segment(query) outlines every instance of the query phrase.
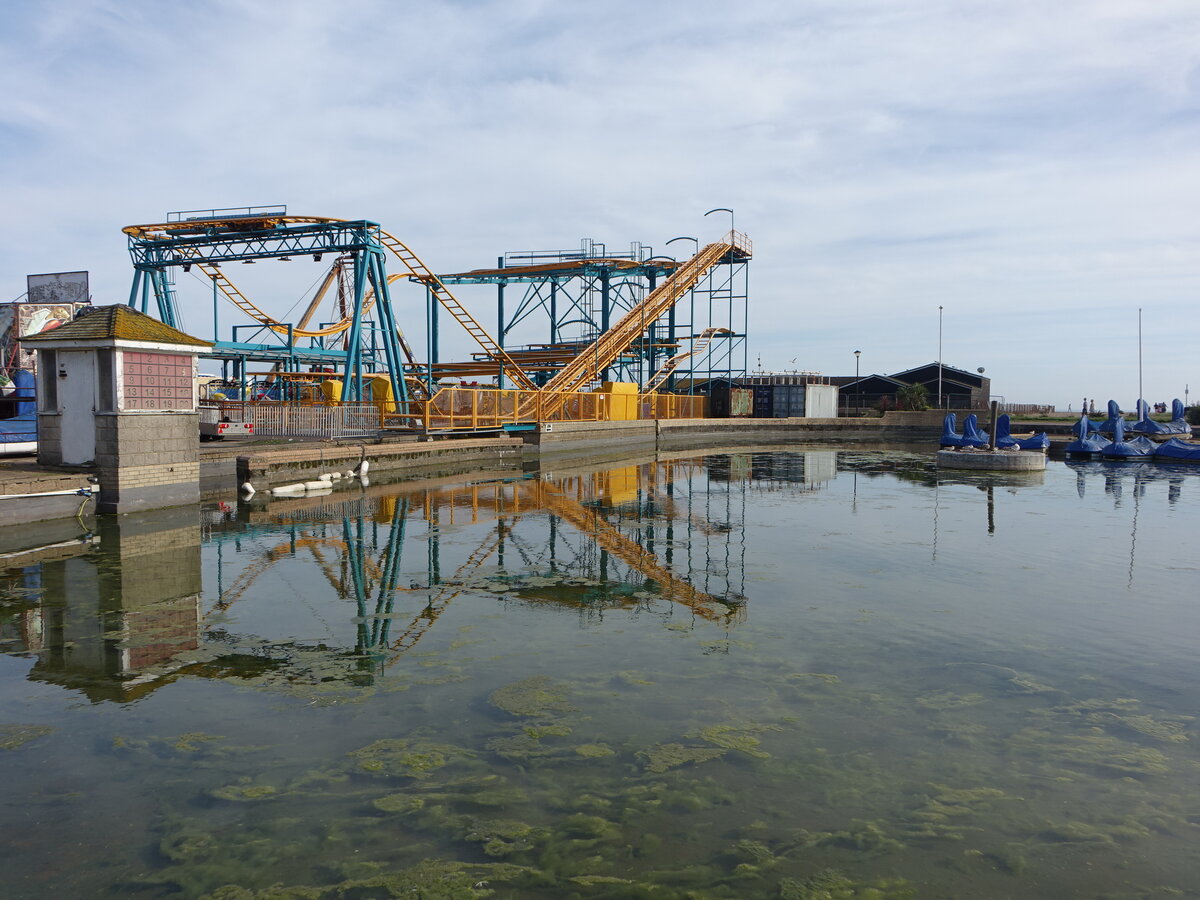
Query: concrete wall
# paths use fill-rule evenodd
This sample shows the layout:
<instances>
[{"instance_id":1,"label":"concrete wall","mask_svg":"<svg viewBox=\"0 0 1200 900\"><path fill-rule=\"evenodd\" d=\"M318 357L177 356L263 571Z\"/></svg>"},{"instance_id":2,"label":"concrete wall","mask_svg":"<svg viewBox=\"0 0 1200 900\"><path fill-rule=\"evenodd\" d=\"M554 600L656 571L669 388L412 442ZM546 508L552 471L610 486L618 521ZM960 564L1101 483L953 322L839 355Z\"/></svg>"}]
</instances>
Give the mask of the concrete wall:
<instances>
[{"instance_id":1,"label":"concrete wall","mask_svg":"<svg viewBox=\"0 0 1200 900\"><path fill-rule=\"evenodd\" d=\"M537 431L524 433L527 458L543 458L552 457L564 459L571 456L594 458L621 458L657 449L657 424L653 419L603 422L563 422L543 423Z\"/></svg>"},{"instance_id":2,"label":"concrete wall","mask_svg":"<svg viewBox=\"0 0 1200 900\"><path fill-rule=\"evenodd\" d=\"M369 475L386 472L417 471L425 474L470 468L520 467L522 443L518 438L493 438L489 439L458 439L415 443L407 441L392 443L273 449L268 447L254 448L257 452L237 457L237 484L249 481L258 491L270 485L313 479L322 472L352 470L365 458L370 462Z\"/></svg>"},{"instance_id":3,"label":"concrete wall","mask_svg":"<svg viewBox=\"0 0 1200 900\"><path fill-rule=\"evenodd\" d=\"M725 419L663 420L658 422L658 450L678 450L701 446L725 446L802 443L889 443L936 442L941 432L941 415L934 416L937 424L894 418L889 414L881 418L779 419ZM917 417L930 418L918 413Z\"/></svg>"},{"instance_id":4,"label":"concrete wall","mask_svg":"<svg viewBox=\"0 0 1200 900\"><path fill-rule=\"evenodd\" d=\"M57 412L50 413L40 412L38 416L38 462L43 465L56 466L63 465L61 440L62 434L62 415Z\"/></svg>"}]
</instances>

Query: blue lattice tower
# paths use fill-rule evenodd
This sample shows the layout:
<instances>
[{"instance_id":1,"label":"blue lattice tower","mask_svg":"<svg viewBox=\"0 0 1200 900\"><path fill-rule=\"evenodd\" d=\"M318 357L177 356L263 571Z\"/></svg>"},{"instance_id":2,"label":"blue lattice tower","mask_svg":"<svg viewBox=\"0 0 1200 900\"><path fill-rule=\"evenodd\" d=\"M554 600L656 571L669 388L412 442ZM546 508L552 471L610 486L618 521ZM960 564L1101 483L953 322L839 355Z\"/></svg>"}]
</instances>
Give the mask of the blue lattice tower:
<instances>
[{"instance_id":1,"label":"blue lattice tower","mask_svg":"<svg viewBox=\"0 0 1200 900\"><path fill-rule=\"evenodd\" d=\"M363 399L363 374L383 366L388 370L397 401L409 400L400 335L393 310L385 261L387 236L378 223L365 220L346 221L324 217L288 216L285 206L174 212L165 223L125 227L135 271L128 304L148 313L152 294L160 320L176 328L179 317L170 273L177 267L187 271L194 265L213 281L214 297L218 290L258 324L253 329L273 333L277 344L248 343L235 341L217 341L212 356L243 361L250 359L270 361L288 370L302 364L331 364L341 369L346 400ZM258 308L223 274L221 264L308 255L319 261L327 253L342 257L353 271L352 307L341 321L312 329L278 321ZM378 328L363 329L363 316L373 308ZM345 349L333 349L329 339L345 335ZM310 338L310 345L299 346L296 338Z\"/></svg>"}]
</instances>

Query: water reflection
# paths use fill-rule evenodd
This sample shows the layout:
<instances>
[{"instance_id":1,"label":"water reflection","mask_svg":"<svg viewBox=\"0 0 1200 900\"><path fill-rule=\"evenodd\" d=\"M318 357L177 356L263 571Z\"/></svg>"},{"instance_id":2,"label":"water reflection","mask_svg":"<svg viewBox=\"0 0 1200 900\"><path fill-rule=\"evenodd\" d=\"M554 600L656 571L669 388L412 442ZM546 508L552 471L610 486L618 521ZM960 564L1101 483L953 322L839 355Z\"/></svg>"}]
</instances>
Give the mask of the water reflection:
<instances>
[{"instance_id":1,"label":"water reflection","mask_svg":"<svg viewBox=\"0 0 1200 900\"><path fill-rule=\"evenodd\" d=\"M36 605L16 610L6 624L10 632L16 622L22 650L37 656L28 678L78 690L92 700L128 701L148 693L173 671L176 656L199 646L201 573L198 511L193 507L98 519L97 533L56 549L56 558L44 559L35 567L25 568L20 577L25 594L38 598Z\"/></svg>"},{"instance_id":2,"label":"water reflection","mask_svg":"<svg viewBox=\"0 0 1200 900\"><path fill-rule=\"evenodd\" d=\"M799 497L823 490L843 472L850 473L850 514L858 515L859 479L895 478L931 489L931 558L936 563L943 489L973 487L986 497L982 525L989 536L997 533L998 491L1041 487L1045 473L940 472L925 455L840 451L704 454L608 469L411 487L377 484L351 495L210 506L203 511L180 509L102 520L97 532L8 555L0 646L36 656L28 678L81 691L92 700L130 701L182 675L318 684L334 680L363 686L423 639L456 598L467 592L517 604L572 609L587 620L617 609L661 616L673 609L730 628L746 621L746 511L756 494L786 492ZM1150 485L1166 483L1168 505L1179 503L1188 468L1067 460L1081 501L1093 486L1119 510L1131 499L1126 587L1134 589L1139 510ZM335 598L350 603L326 635L311 640L295 635L294 610L280 610L259 624L237 614L277 565L292 566L307 560L306 579L296 598ZM201 541L216 550L205 603L201 601ZM467 549L456 538L464 527L476 535Z\"/></svg>"}]
</instances>

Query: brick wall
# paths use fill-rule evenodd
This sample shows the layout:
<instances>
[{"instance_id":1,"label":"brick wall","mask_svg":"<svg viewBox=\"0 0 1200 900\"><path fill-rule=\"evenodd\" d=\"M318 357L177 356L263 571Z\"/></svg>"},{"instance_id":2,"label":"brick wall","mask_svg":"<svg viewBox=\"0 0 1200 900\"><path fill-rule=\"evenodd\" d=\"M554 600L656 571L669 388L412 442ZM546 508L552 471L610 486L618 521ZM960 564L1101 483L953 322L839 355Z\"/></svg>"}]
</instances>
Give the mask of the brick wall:
<instances>
[{"instance_id":1,"label":"brick wall","mask_svg":"<svg viewBox=\"0 0 1200 900\"><path fill-rule=\"evenodd\" d=\"M96 458L100 483L99 512L121 512L199 502L199 423L197 413L144 413L133 415L97 415Z\"/></svg>"}]
</instances>

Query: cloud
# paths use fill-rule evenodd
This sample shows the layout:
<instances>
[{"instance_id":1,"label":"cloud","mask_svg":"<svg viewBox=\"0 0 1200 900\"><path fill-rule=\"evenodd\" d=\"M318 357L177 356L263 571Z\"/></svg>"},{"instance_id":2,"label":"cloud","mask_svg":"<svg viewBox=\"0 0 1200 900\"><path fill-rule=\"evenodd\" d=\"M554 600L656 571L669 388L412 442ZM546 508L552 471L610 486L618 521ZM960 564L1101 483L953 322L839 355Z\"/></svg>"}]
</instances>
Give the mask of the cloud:
<instances>
[{"instance_id":1,"label":"cloud","mask_svg":"<svg viewBox=\"0 0 1200 900\"><path fill-rule=\"evenodd\" d=\"M9 297L21 293L26 272L89 268L98 300L122 300L131 278L120 226L161 219L168 210L287 202L293 211L380 220L441 272L486 266L507 249L575 246L584 235L621 247L636 239L657 247L679 233L713 237L725 226L704 210L729 205L753 240L750 358L844 375L857 348L872 371L897 371L935 358L937 305L945 306L945 361L966 368L986 366L998 390L1014 401L1067 403L1082 393L1128 397L1137 380L1085 347L1127 357L1131 317L1144 307L1148 394L1175 395L1188 377L1184 349L1200 337L1195 314L1197 229L1200 11L1189 2L874 2L612 3L588 6L543 2L224 2L140 5L96 0L39 4L10 2L0 46L0 190L5 202L0 268ZM264 305L292 306L312 272L286 287L254 268ZM492 293L476 290L463 298L491 323ZM185 298L191 320L207 321L208 300ZM406 298L404 312L420 331L419 301ZM466 341L451 338L443 356L470 352Z\"/></svg>"}]
</instances>

